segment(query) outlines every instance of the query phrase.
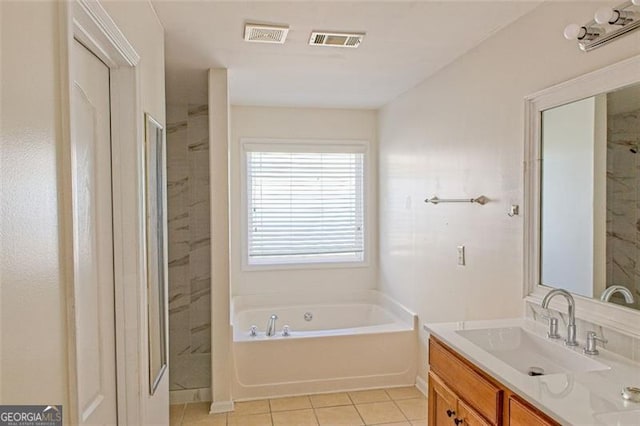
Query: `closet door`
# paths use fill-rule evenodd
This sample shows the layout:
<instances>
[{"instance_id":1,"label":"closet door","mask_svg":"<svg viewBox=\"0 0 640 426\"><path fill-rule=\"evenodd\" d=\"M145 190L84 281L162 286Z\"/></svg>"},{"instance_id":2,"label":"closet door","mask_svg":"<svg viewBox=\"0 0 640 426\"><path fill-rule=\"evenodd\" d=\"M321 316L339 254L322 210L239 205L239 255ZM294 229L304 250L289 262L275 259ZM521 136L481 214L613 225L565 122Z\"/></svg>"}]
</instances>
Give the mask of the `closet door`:
<instances>
[{"instance_id":1,"label":"closet door","mask_svg":"<svg viewBox=\"0 0 640 426\"><path fill-rule=\"evenodd\" d=\"M75 252L75 314L78 421L82 424L117 425L116 371L113 252L110 119L109 68L78 42L74 41L72 55L72 115L73 229Z\"/></svg>"}]
</instances>

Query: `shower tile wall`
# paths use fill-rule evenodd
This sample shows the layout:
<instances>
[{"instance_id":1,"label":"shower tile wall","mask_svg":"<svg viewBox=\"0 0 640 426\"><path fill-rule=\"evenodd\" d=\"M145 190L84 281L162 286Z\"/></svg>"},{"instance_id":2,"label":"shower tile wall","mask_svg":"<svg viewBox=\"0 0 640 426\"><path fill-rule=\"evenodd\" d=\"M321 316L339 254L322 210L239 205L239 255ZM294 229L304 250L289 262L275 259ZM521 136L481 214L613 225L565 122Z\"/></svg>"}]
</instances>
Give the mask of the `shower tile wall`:
<instances>
[{"instance_id":1,"label":"shower tile wall","mask_svg":"<svg viewBox=\"0 0 640 426\"><path fill-rule=\"evenodd\" d=\"M607 135L608 139L607 148L607 285L622 285L630 289L636 297L636 307L640 307L640 260L638 256L639 251L640 223L640 153L635 154L632 150L638 151L640 143L640 109L608 116ZM622 302L620 298L611 299Z\"/></svg>"},{"instance_id":2,"label":"shower tile wall","mask_svg":"<svg viewBox=\"0 0 640 426\"><path fill-rule=\"evenodd\" d=\"M167 105L167 150L169 265L169 329L170 391L194 390L193 398L198 399L197 395L206 394L206 389L211 387L211 362L210 251L208 107L204 105Z\"/></svg>"}]
</instances>

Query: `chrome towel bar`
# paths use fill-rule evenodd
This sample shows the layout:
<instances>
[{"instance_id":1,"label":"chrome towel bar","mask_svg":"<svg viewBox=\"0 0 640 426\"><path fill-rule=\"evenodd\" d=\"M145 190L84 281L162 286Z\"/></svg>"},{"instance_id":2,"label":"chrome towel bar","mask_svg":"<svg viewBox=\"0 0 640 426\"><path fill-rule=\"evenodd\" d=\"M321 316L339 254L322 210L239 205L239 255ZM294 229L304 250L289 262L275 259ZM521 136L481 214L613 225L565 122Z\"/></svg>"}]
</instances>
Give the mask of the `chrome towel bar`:
<instances>
[{"instance_id":1,"label":"chrome towel bar","mask_svg":"<svg viewBox=\"0 0 640 426\"><path fill-rule=\"evenodd\" d=\"M435 196L431 198L428 198L423 201L426 203L438 204L441 203L476 203L482 205L486 204L490 200L483 195L480 196L475 198L447 199L441 199Z\"/></svg>"}]
</instances>

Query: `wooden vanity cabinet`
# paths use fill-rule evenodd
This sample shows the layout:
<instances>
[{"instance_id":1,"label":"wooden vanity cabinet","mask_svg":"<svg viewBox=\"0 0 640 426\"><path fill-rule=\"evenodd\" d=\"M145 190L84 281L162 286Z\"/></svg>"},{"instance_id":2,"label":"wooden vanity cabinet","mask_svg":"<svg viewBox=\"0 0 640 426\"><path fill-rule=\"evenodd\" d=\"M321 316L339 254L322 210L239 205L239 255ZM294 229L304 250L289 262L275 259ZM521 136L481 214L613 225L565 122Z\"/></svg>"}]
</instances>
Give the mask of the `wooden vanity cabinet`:
<instances>
[{"instance_id":1,"label":"wooden vanity cabinet","mask_svg":"<svg viewBox=\"0 0 640 426\"><path fill-rule=\"evenodd\" d=\"M470 407L463 401L450 389L445 385L437 375L429 372L429 410L428 417L429 425L438 426L463 425L478 426L488 426L491 425L482 418L474 409Z\"/></svg>"},{"instance_id":2,"label":"wooden vanity cabinet","mask_svg":"<svg viewBox=\"0 0 640 426\"><path fill-rule=\"evenodd\" d=\"M429 377L428 422L429 426L554 426L558 424L528 404L511 391L441 342L432 336L430 340L429 349L430 368Z\"/></svg>"}]
</instances>

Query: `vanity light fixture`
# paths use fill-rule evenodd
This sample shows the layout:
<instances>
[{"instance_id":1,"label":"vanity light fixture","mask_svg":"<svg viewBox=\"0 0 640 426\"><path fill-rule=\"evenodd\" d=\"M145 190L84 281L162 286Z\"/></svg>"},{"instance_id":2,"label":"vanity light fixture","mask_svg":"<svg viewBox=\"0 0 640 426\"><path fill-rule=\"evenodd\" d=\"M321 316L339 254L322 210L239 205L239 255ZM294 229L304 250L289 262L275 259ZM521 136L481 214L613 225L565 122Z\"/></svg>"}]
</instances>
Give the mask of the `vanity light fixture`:
<instances>
[{"instance_id":1,"label":"vanity light fixture","mask_svg":"<svg viewBox=\"0 0 640 426\"><path fill-rule=\"evenodd\" d=\"M571 24L564 28L564 35L567 40L577 40L580 49L587 52L602 46L612 41L617 38L627 34L640 27L640 0L630 0L619 5L614 8L604 7L597 10L593 20L581 26L576 24Z\"/></svg>"}]
</instances>

